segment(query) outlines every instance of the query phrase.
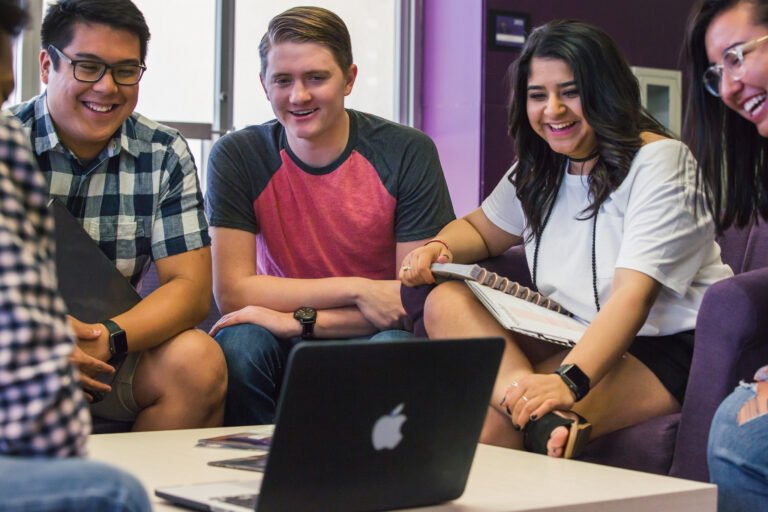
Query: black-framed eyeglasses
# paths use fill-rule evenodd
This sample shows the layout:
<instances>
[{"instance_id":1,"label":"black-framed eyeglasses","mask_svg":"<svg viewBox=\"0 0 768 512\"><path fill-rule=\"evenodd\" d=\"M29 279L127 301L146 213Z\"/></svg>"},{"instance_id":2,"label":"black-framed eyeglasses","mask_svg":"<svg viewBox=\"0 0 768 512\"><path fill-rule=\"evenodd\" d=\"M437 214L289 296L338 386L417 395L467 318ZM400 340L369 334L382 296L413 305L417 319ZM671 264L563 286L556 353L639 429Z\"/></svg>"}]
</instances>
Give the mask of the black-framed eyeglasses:
<instances>
[{"instance_id":1,"label":"black-framed eyeglasses","mask_svg":"<svg viewBox=\"0 0 768 512\"><path fill-rule=\"evenodd\" d=\"M110 65L103 62L90 60L75 60L71 59L60 50L53 45L49 45L48 50L49 54L53 50L64 60L70 64L73 70L73 75L76 80L87 83L95 83L102 79L108 69L109 69L114 82L119 85L128 86L136 85L141 79L147 66L136 64L120 64Z\"/></svg>"},{"instance_id":2,"label":"black-framed eyeglasses","mask_svg":"<svg viewBox=\"0 0 768 512\"><path fill-rule=\"evenodd\" d=\"M722 81L722 76L724 71L732 80L740 80L746 75L745 55L756 48L761 43L768 40L768 35L767 35L733 47L724 53L722 64L713 64L705 71L702 78L706 90L715 97L720 97L720 89Z\"/></svg>"}]
</instances>

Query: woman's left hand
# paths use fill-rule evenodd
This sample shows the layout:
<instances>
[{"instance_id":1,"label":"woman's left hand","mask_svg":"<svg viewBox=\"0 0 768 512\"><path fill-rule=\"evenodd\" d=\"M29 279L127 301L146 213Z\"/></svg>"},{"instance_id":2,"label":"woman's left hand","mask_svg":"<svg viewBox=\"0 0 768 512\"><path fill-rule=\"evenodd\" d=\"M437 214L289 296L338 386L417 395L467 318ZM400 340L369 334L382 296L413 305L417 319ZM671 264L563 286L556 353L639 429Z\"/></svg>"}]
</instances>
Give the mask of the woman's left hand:
<instances>
[{"instance_id":1,"label":"woman's left hand","mask_svg":"<svg viewBox=\"0 0 768 512\"><path fill-rule=\"evenodd\" d=\"M516 381L509 388L500 404L502 408L508 411L514 424L522 429L529 420L535 420L554 410L570 410L575 403L574 396L558 374L530 374Z\"/></svg>"}]
</instances>

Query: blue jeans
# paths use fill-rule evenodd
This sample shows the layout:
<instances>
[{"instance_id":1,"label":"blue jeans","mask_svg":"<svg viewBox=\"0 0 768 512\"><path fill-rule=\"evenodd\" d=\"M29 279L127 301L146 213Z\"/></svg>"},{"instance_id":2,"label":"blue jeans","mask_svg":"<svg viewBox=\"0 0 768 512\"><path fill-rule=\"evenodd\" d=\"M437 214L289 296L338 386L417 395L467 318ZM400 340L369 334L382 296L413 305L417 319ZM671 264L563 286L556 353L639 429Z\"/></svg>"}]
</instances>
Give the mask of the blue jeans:
<instances>
[{"instance_id":1,"label":"blue jeans","mask_svg":"<svg viewBox=\"0 0 768 512\"><path fill-rule=\"evenodd\" d=\"M711 480L718 486L718 512L755 511L768 509L768 414L758 417L739 426L737 420L737 414L745 402L756 395L753 385L742 384L722 402L715 415L710 432L708 447L708 462Z\"/></svg>"},{"instance_id":2,"label":"blue jeans","mask_svg":"<svg viewBox=\"0 0 768 512\"><path fill-rule=\"evenodd\" d=\"M38 512L148 512L152 510L148 497L142 485L132 476L122 471L98 462L74 458L61 459L0 456L0 511L7 512L33 511Z\"/></svg>"},{"instance_id":3,"label":"blue jeans","mask_svg":"<svg viewBox=\"0 0 768 512\"><path fill-rule=\"evenodd\" d=\"M289 353L301 338L279 339L266 329L254 324L240 324L222 329L215 337L222 349L225 357L228 371L228 387L226 399L224 426L267 424L274 423L277 403L281 388ZM377 333L368 339L380 341L406 339L413 337L411 333L399 330L390 330Z\"/></svg>"}]
</instances>

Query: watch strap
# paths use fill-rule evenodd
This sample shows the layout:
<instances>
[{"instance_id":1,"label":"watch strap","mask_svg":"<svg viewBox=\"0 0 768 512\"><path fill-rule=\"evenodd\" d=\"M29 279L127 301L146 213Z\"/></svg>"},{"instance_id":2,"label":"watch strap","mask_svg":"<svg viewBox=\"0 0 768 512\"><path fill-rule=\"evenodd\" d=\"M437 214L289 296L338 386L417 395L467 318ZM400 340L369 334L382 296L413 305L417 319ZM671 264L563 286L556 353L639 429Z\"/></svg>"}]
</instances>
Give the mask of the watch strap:
<instances>
[{"instance_id":1,"label":"watch strap","mask_svg":"<svg viewBox=\"0 0 768 512\"><path fill-rule=\"evenodd\" d=\"M301 324L302 328L301 338L307 340L314 339L314 332L317 316L317 312L314 308L303 306L294 311L294 318Z\"/></svg>"},{"instance_id":2,"label":"watch strap","mask_svg":"<svg viewBox=\"0 0 768 512\"><path fill-rule=\"evenodd\" d=\"M312 339L314 334L314 330L315 322L302 322L302 333L301 335L302 339Z\"/></svg>"},{"instance_id":3,"label":"watch strap","mask_svg":"<svg viewBox=\"0 0 768 512\"><path fill-rule=\"evenodd\" d=\"M124 330L115 322L111 320L106 320L101 323L107 328L109 335L109 348L110 352L113 356L128 353L127 336Z\"/></svg>"}]
</instances>

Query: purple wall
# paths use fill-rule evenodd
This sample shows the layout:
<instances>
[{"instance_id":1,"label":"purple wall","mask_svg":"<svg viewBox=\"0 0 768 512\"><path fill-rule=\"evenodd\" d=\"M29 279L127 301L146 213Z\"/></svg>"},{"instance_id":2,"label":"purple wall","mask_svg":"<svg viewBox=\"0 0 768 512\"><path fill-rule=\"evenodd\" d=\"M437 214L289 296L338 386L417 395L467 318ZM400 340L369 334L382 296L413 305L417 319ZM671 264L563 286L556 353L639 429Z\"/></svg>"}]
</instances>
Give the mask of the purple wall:
<instances>
[{"instance_id":1,"label":"purple wall","mask_svg":"<svg viewBox=\"0 0 768 512\"><path fill-rule=\"evenodd\" d=\"M558 0L425 0L424 19L424 76L423 103L425 107L423 130L437 141L458 216L466 213L476 206L493 188L513 161L512 141L506 134L507 69L517 56L515 52L489 49L486 42L485 28L488 10L521 12L529 14L534 27L556 18L579 18L603 28L614 38L633 66L679 69L679 57L686 19L694 0L647 0L634 2L595 0L564 1ZM461 129L461 136L449 137L458 128L444 124L463 122L474 119L480 126ZM452 65L433 65L444 61L453 61ZM461 156L461 170L453 164ZM467 110L473 105L478 109L474 113Z\"/></svg>"},{"instance_id":2,"label":"purple wall","mask_svg":"<svg viewBox=\"0 0 768 512\"><path fill-rule=\"evenodd\" d=\"M484 2L461 0L424 0L424 41L422 108L422 129L433 138L437 146L457 215L466 214L477 206L480 187L482 139L481 111L483 66L483 36Z\"/></svg>"}]
</instances>

